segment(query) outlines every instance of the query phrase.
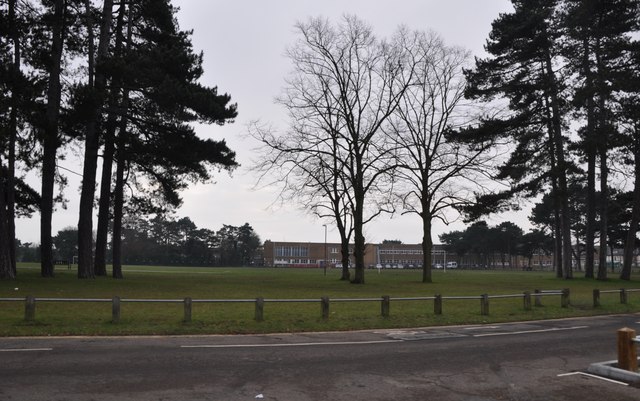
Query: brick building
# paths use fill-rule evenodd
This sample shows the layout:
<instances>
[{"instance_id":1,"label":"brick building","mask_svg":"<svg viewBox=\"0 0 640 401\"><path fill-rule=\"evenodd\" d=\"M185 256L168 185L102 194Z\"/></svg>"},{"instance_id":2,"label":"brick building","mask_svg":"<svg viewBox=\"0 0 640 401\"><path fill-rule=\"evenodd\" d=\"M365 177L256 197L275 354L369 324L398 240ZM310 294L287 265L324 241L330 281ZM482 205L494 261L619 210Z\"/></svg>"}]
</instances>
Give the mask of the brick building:
<instances>
[{"instance_id":1,"label":"brick building","mask_svg":"<svg viewBox=\"0 0 640 401\"><path fill-rule=\"evenodd\" d=\"M274 267L324 267L326 262L326 267L336 267L336 265L340 265L342 260L340 244L336 243L290 242L275 242L267 240L264 244L263 254L264 256L264 265ZM372 245L367 244L365 250L365 265L376 264L372 258L374 254ZM355 262L352 253L354 248L350 248L350 260L353 265Z\"/></svg>"},{"instance_id":2,"label":"brick building","mask_svg":"<svg viewBox=\"0 0 640 401\"><path fill-rule=\"evenodd\" d=\"M301 242L275 242L267 240L264 244L263 254L265 266L282 267L324 267L325 260L328 267L340 266L342 257L340 243L325 243ZM371 268L380 265L385 268L398 267L422 267L422 244L367 244L365 250L365 266ZM433 251L433 263L444 265L447 261L447 256L441 245L435 244ZM350 255L351 264L354 265L353 248L350 248Z\"/></svg>"},{"instance_id":3,"label":"brick building","mask_svg":"<svg viewBox=\"0 0 640 401\"><path fill-rule=\"evenodd\" d=\"M301 242L281 242L265 241L263 249L263 258L264 266L273 267L292 267L321 268L325 266L330 267L341 267L341 252L339 243L325 243ZM514 255L510 257L501 254L489 255L466 255L462 256L449 252L440 244L434 244L432 251L432 266L436 268L465 268L522 269L533 268L537 270L553 269L553 255L535 254L531 261L521 256ZM367 244L365 251L365 267L370 268L380 267L385 268L422 268L423 262L422 244L407 244L383 243L381 244ZM350 262L354 266L353 248L351 248Z\"/></svg>"}]
</instances>

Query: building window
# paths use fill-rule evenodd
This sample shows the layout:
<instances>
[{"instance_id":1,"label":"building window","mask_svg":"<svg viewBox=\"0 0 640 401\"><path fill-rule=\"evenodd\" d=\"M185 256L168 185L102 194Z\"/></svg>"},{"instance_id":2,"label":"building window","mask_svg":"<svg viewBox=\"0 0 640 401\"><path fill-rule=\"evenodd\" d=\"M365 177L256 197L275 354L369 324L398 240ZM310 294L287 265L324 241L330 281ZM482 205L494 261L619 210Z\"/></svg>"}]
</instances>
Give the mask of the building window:
<instances>
[{"instance_id":1,"label":"building window","mask_svg":"<svg viewBox=\"0 0 640 401\"><path fill-rule=\"evenodd\" d=\"M275 257L309 257L309 251L307 246L294 245L292 246L275 246Z\"/></svg>"}]
</instances>

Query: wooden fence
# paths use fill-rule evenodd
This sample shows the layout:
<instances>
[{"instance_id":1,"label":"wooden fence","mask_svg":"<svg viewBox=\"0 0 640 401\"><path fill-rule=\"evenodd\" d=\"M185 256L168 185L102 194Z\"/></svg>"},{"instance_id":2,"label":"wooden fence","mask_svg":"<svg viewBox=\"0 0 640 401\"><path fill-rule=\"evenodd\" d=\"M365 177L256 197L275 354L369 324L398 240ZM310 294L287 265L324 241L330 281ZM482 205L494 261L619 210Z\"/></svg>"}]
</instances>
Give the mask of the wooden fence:
<instances>
[{"instance_id":1,"label":"wooden fence","mask_svg":"<svg viewBox=\"0 0 640 401\"><path fill-rule=\"evenodd\" d=\"M180 303L184 305L184 322L191 322L193 304L200 303L255 303L255 321L264 321L264 309L266 303L320 303L322 319L329 319L329 312L331 303L353 302L380 302L381 317L390 317L390 302L419 301L433 301L434 314L439 315L443 314L443 307L444 301L466 300L478 300L480 305L480 315L489 315L489 308L490 300L513 298L522 298L524 310L532 310L532 304L537 307L542 306L542 297L560 296L560 307L567 308L570 304L570 289L561 290L536 290L532 293L528 291L520 294L500 295L483 294L479 296L449 296L437 295L430 297L393 297L387 296L367 298L335 298L323 297L319 299L266 299L261 297L253 299L193 299L189 297L182 299L129 299L116 296L110 299L106 298L54 298L44 297L38 298L31 296L24 298L0 298L0 302L25 302L25 321L35 321L36 304L40 302L97 303L112 303L112 320L115 324L120 321L122 303ZM601 296L605 294L618 293L622 304L627 304L629 293L640 292L640 289L600 290L595 289L593 293L593 308L601 306Z\"/></svg>"}]
</instances>

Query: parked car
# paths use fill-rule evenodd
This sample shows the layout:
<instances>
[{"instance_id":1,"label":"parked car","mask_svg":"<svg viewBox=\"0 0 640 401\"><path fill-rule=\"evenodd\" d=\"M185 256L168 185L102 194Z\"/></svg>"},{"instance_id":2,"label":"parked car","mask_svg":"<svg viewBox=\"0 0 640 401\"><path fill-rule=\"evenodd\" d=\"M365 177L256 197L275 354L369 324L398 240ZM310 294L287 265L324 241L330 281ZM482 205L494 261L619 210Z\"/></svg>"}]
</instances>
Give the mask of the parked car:
<instances>
[{"instance_id":1,"label":"parked car","mask_svg":"<svg viewBox=\"0 0 640 401\"><path fill-rule=\"evenodd\" d=\"M443 269L443 265L438 263L439 264L435 264L434 267L436 269Z\"/></svg>"}]
</instances>

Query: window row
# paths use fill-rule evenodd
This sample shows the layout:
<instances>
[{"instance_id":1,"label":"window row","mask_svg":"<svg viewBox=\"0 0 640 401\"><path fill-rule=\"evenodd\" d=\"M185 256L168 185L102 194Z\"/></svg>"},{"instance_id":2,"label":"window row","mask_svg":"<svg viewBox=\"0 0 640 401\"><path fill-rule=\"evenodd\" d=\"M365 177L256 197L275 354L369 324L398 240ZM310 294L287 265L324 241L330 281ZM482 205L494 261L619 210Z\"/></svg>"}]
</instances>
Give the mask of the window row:
<instances>
[{"instance_id":1,"label":"window row","mask_svg":"<svg viewBox=\"0 0 640 401\"><path fill-rule=\"evenodd\" d=\"M309 257L309 251L308 247L304 246L275 246L275 257Z\"/></svg>"}]
</instances>

